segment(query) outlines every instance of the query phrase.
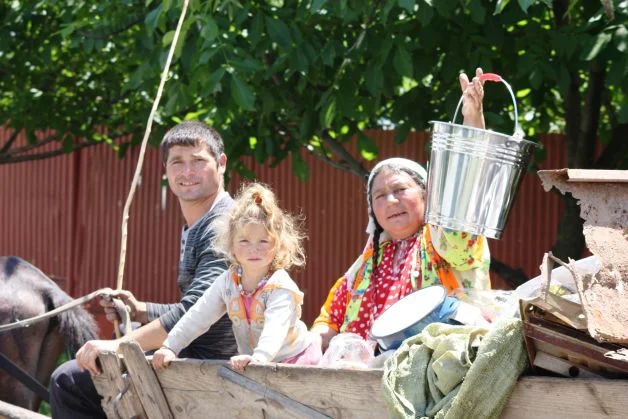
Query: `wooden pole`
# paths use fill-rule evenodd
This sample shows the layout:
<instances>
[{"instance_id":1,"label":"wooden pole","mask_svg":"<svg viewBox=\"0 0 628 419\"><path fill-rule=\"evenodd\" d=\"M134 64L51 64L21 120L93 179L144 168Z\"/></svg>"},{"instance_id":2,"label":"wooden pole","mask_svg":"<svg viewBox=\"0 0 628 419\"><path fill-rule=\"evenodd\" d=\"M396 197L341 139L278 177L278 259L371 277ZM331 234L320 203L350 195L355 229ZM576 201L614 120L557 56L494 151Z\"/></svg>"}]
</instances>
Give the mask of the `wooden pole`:
<instances>
[{"instance_id":1,"label":"wooden pole","mask_svg":"<svg viewBox=\"0 0 628 419\"><path fill-rule=\"evenodd\" d=\"M138 184L143 164L145 152L151 131L153 119L159 104L174 52L182 26L188 6L190 0L184 0L183 7L164 68L161 77L158 89L148 120L141 147L135 172L124 208L122 218L120 254L116 290L123 290L124 271L126 255L126 250L128 234L128 222L130 206ZM114 326L116 337L120 338L120 333L118 321L116 319Z\"/></svg>"}]
</instances>

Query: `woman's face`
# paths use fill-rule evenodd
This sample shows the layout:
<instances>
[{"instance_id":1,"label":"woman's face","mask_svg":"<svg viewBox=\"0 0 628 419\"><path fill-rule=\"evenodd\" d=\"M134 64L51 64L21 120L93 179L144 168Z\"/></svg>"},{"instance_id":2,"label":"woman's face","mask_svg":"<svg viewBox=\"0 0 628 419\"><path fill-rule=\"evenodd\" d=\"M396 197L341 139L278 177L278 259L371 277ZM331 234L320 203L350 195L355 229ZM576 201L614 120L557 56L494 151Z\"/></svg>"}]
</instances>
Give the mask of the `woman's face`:
<instances>
[{"instance_id":1,"label":"woman's face","mask_svg":"<svg viewBox=\"0 0 628 419\"><path fill-rule=\"evenodd\" d=\"M371 191L372 207L376 218L380 226L395 240L406 238L417 232L424 222L424 208L423 191L406 172L394 172L387 168L383 168L374 178Z\"/></svg>"}]
</instances>

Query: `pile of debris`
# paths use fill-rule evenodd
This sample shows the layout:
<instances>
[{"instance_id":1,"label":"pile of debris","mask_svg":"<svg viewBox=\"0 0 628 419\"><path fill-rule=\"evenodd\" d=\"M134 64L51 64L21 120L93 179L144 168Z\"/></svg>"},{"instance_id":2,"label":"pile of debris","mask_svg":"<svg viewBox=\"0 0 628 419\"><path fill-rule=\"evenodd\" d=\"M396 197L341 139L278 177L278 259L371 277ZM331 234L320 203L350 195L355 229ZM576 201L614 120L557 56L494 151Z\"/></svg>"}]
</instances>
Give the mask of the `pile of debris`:
<instances>
[{"instance_id":1,"label":"pile of debris","mask_svg":"<svg viewBox=\"0 0 628 419\"><path fill-rule=\"evenodd\" d=\"M523 320L526 344L531 365L567 377L628 378L628 272L628 171L612 171L563 169L554 171L539 171L546 192L555 186L561 193L570 193L579 203L584 224L583 230L587 246L594 256L596 268L593 272L572 260L567 263L562 262L549 253L545 255L541 268L540 293L534 298L520 300L521 316ZM552 268L555 262L562 265L571 275L576 293L571 296L559 296L552 292Z\"/></svg>"}]
</instances>

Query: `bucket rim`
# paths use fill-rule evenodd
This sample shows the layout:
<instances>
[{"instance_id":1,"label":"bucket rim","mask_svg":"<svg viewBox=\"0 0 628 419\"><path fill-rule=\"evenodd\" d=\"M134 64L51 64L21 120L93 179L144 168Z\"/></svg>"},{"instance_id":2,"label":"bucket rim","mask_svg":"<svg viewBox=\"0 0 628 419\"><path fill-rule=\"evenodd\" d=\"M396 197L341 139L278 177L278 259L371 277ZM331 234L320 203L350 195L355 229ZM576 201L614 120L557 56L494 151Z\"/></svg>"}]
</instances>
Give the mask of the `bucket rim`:
<instances>
[{"instance_id":1,"label":"bucket rim","mask_svg":"<svg viewBox=\"0 0 628 419\"><path fill-rule=\"evenodd\" d=\"M439 284L429 286L415 290L401 298L397 302L409 297L409 299L417 297L414 294L430 288L435 291L438 290L442 295L438 298L438 302L431 312L409 324L402 329L392 333L384 334L379 335L373 332L375 321L371 326L369 333L370 336L375 339L383 339L390 338L403 332L403 330L407 330L414 327L439 310L442 305L448 296L446 288ZM395 303L393 303L378 316L378 320L387 310L388 312Z\"/></svg>"},{"instance_id":2,"label":"bucket rim","mask_svg":"<svg viewBox=\"0 0 628 419\"><path fill-rule=\"evenodd\" d=\"M495 135L495 134L500 136L505 137L519 143L526 143L536 147L538 144L535 142L521 138L516 137L513 135L504 134L499 132L486 129L479 128L467 125L459 124L451 122L440 121L432 120L427 122L430 124L440 124L449 125L462 128L474 130L479 132L488 133Z\"/></svg>"}]
</instances>

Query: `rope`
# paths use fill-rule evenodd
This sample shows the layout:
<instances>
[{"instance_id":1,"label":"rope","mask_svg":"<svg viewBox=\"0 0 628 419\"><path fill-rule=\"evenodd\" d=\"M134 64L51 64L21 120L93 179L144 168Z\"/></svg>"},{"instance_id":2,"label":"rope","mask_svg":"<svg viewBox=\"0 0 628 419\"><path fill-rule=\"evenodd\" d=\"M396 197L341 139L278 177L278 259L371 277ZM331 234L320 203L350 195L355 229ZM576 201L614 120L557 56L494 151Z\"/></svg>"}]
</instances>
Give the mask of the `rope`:
<instances>
[{"instance_id":1,"label":"rope","mask_svg":"<svg viewBox=\"0 0 628 419\"><path fill-rule=\"evenodd\" d=\"M143 164L145 152L150 134L154 117L159 103L168 74L171 62L188 6L190 0L184 0L182 11L178 23L170 48L168 56L162 73L159 86L147 123L134 176L131 185L129 193L124 207L122 219L122 231L120 255L116 289L123 290L124 271L128 233L128 222L130 206L138 184ZM115 320L114 325L116 337L120 337L119 323Z\"/></svg>"},{"instance_id":2,"label":"rope","mask_svg":"<svg viewBox=\"0 0 628 419\"><path fill-rule=\"evenodd\" d=\"M116 292L109 288L102 288L80 298L71 301L55 309L37 316L12 323L3 325L0 326L0 333L12 330L14 329L28 327L35 323L58 315L64 312L100 296L110 298ZM118 307L115 308L119 311ZM124 309L128 313L128 310ZM121 316L123 319L125 316ZM114 299L114 301L118 299Z\"/></svg>"}]
</instances>

